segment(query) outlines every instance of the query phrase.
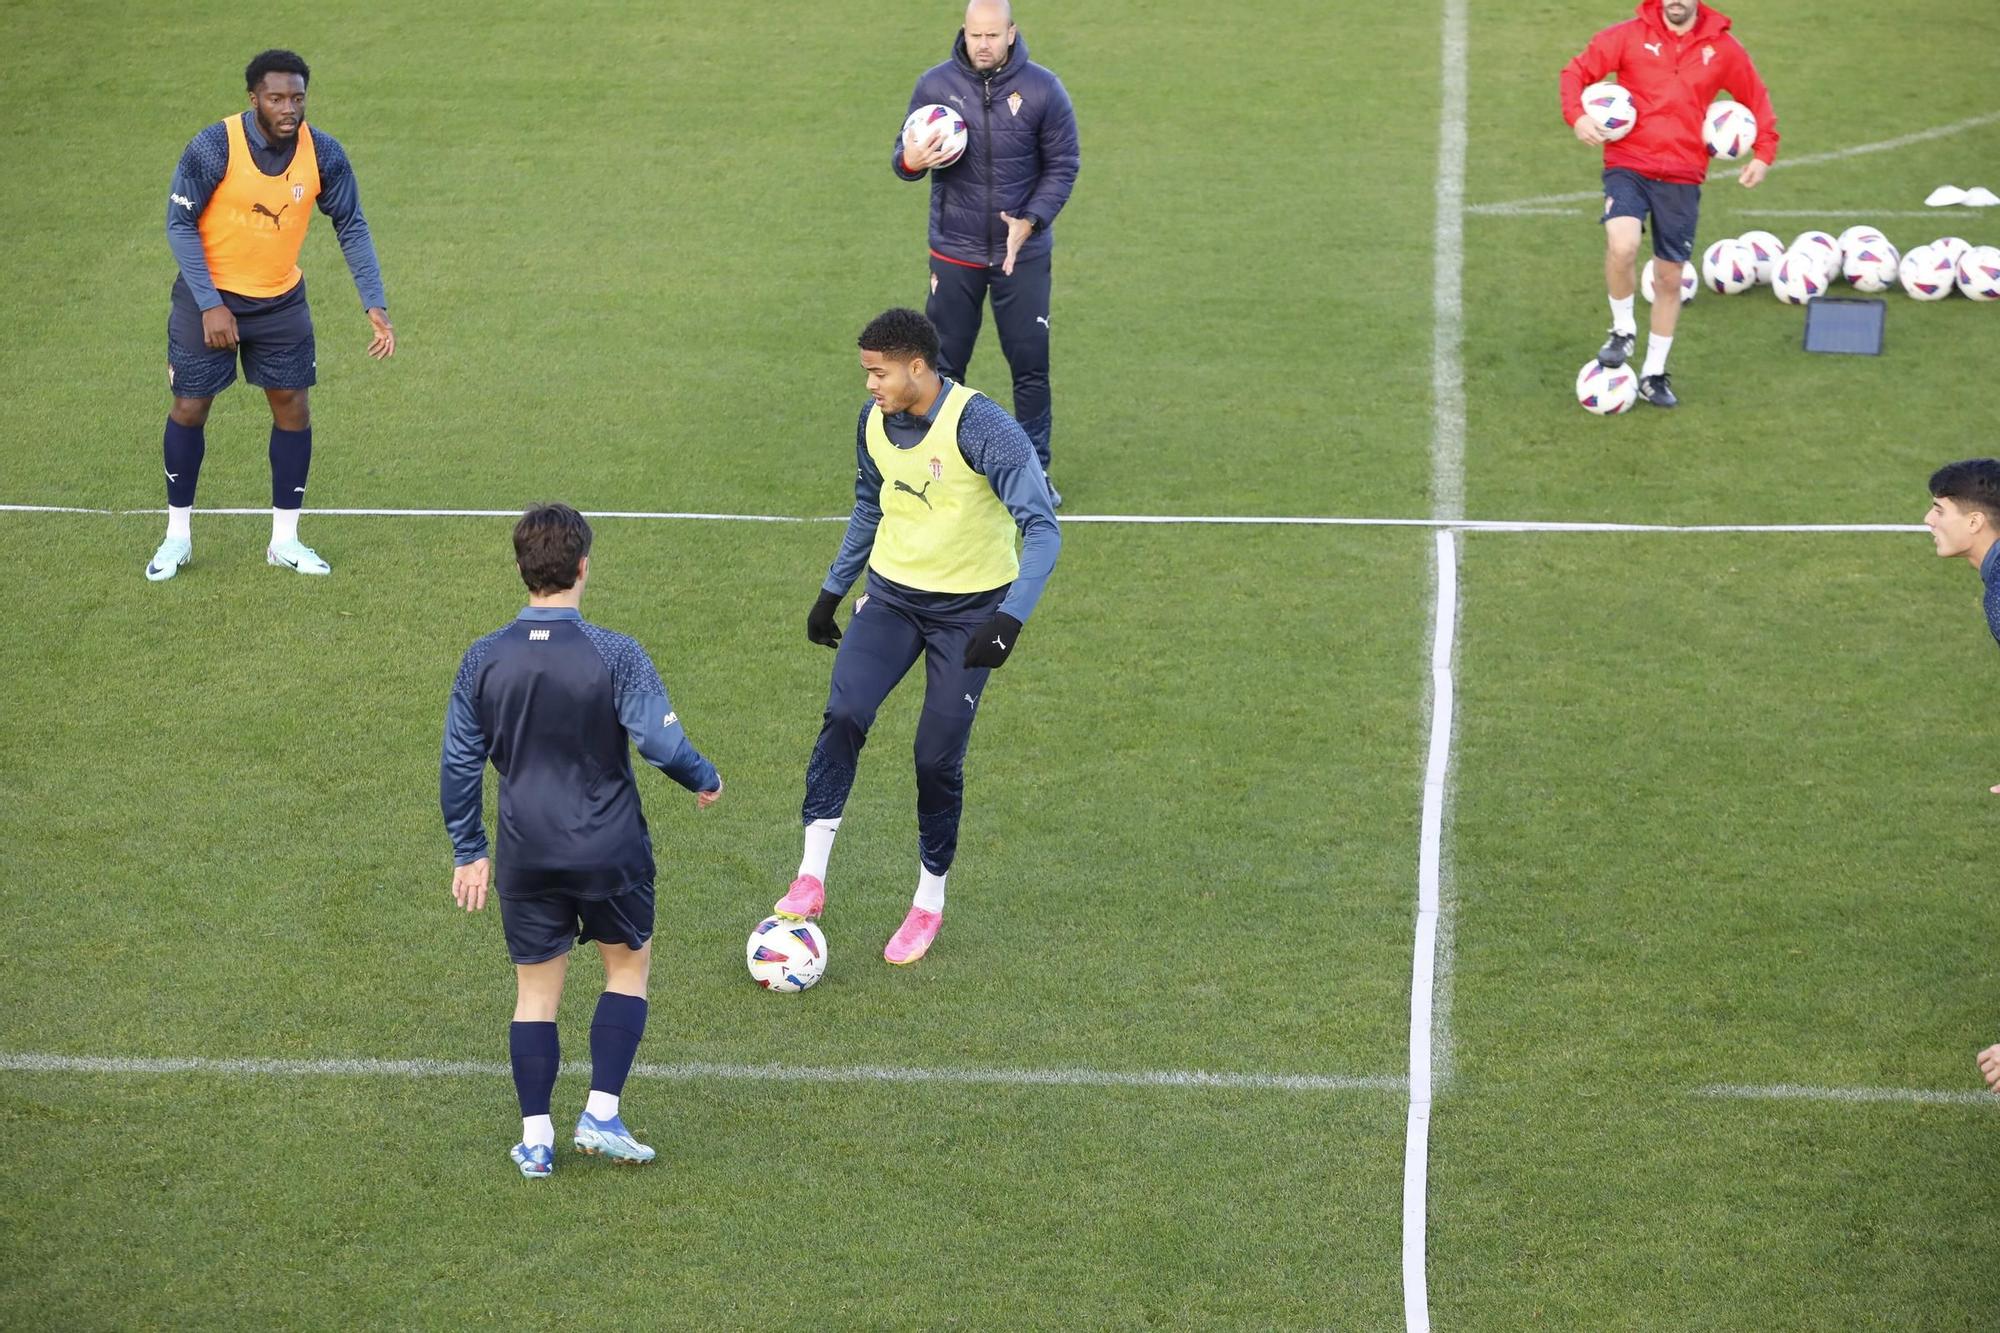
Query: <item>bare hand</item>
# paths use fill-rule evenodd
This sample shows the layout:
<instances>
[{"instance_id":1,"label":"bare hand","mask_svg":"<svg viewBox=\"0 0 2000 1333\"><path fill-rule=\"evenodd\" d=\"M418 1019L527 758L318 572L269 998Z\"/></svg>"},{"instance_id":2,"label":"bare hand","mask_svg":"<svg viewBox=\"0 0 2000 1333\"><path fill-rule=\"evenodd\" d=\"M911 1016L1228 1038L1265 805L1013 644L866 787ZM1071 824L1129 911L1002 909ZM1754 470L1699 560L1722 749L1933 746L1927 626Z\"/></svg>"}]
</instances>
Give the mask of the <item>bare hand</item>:
<instances>
[{"instance_id":1,"label":"bare hand","mask_svg":"<svg viewBox=\"0 0 2000 1333\"><path fill-rule=\"evenodd\" d=\"M1996 1092L2000 1092L2000 1044L1996 1044L1980 1052L1977 1058L1978 1067L1988 1083Z\"/></svg>"},{"instance_id":2,"label":"bare hand","mask_svg":"<svg viewBox=\"0 0 2000 1333\"><path fill-rule=\"evenodd\" d=\"M697 793L697 810L705 810L714 804L720 797L725 787L719 776L716 787L711 791L705 791Z\"/></svg>"},{"instance_id":3,"label":"bare hand","mask_svg":"<svg viewBox=\"0 0 2000 1333\"><path fill-rule=\"evenodd\" d=\"M475 912L482 909L486 900L491 862L489 857L482 857L474 861L454 868L452 890L455 902L467 912Z\"/></svg>"},{"instance_id":4,"label":"bare hand","mask_svg":"<svg viewBox=\"0 0 2000 1333\"><path fill-rule=\"evenodd\" d=\"M1769 169L1769 164L1760 159L1753 157L1744 166L1739 175L1739 183L1746 188L1755 188L1765 177Z\"/></svg>"},{"instance_id":5,"label":"bare hand","mask_svg":"<svg viewBox=\"0 0 2000 1333\"><path fill-rule=\"evenodd\" d=\"M1601 146L1608 142L1605 132L1589 114L1579 115L1573 126L1574 133L1580 141L1593 146Z\"/></svg>"},{"instance_id":6,"label":"bare hand","mask_svg":"<svg viewBox=\"0 0 2000 1333\"><path fill-rule=\"evenodd\" d=\"M236 347L239 341L237 321L232 312L223 304L202 311L204 343L210 349L222 350Z\"/></svg>"},{"instance_id":7,"label":"bare hand","mask_svg":"<svg viewBox=\"0 0 2000 1333\"><path fill-rule=\"evenodd\" d=\"M919 173L943 163L947 155L944 146L946 136L941 126L936 128L920 143L913 145L905 138L902 150L902 159L906 172Z\"/></svg>"},{"instance_id":8,"label":"bare hand","mask_svg":"<svg viewBox=\"0 0 2000 1333\"><path fill-rule=\"evenodd\" d=\"M385 310L371 307L367 314L373 328L373 338L368 349L368 355L375 359L385 359L393 355L395 348L395 335Z\"/></svg>"},{"instance_id":9,"label":"bare hand","mask_svg":"<svg viewBox=\"0 0 2000 1333\"><path fill-rule=\"evenodd\" d=\"M1990 788L1991 794L2000 795L2000 785L1996 785Z\"/></svg>"},{"instance_id":10,"label":"bare hand","mask_svg":"<svg viewBox=\"0 0 2000 1333\"><path fill-rule=\"evenodd\" d=\"M1000 215L1008 230L1005 256L1002 266L1003 274L1011 276L1019 251L1034 229L1034 224L1030 219L1013 217L1003 211Z\"/></svg>"}]
</instances>

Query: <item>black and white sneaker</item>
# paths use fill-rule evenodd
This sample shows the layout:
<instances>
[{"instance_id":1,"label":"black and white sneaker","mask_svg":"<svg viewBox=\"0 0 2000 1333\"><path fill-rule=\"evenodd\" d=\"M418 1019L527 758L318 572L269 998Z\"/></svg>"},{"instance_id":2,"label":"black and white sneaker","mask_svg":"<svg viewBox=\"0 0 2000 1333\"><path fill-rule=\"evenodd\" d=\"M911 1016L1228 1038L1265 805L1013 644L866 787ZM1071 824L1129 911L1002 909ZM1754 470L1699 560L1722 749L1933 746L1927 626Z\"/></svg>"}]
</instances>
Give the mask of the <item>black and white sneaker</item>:
<instances>
[{"instance_id":1,"label":"black and white sneaker","mask_svg":"<svg viewBox=\"0 0 2000 1333\"><path fill-rule=\"evenodd\" d=\"M1677 406L1678 401L1670 386L1670 376L1664 372L1659 374L1641 377L1637 395L1651 405L1662 408L1672 408Z\"/></svg>"},{"instance_id":2,"label":"black and white sneaker","mask_svg":"<svg viewBox=\"0 0 2000 1333\"><path fill-rule=\"evenodd\" d=\"M1597 355L1597 362L1607 368L1617 368L1623 366L1633 353L1635 346L1635 334L1620 333L1613 329Z\"/></svg>"}]
</instances>

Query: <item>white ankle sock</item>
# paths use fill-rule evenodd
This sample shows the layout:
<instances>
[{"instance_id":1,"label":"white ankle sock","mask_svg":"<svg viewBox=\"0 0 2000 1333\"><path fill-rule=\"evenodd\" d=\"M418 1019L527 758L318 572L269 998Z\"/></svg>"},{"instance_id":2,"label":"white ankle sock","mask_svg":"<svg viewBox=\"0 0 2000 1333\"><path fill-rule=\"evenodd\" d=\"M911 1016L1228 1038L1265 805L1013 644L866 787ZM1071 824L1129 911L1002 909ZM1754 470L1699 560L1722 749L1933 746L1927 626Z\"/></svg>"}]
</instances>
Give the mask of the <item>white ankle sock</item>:
<instances>
[{"instance_id":1,"label":"white ankle sock","mask_svg":"<svg viewBox=\"0 0 2000 1333\"><path fill-rule=\"evenodd\" d=\"M167 538L177 538L191 540L191 524L192 506L184 507L168 506Z\"/></svg>"},{"instance_id":2,"label":"white ankle sock","mask_svg":"<svg viewBox=\"0 0 2000 1333\"><path fill-rule=\"evenodd\" d=\"M1672 336L1665 336L1649 332L1643 370L1642 378L1664 373L1668 356L1673 340Z\"/></svg>"},{"instance_id":3,"label":"white ankle sock","mask_svg":"<svg viewBox=\"0 0 2000 1333\"><path fill-rule=\"evenodd\" d=\"M1636 334L1636 323L1634 311L1635 299L1632 295L1625 298L1608 297L1612 315L1612 328L1615 333L1631 336Z\"/></svg>"},{"instance_id":4,"label":"white ankle sock","mask_svg":"<svg viewBox=\"0 0 2000 1333\"><path fill-rule=\"evenodd\" d=\"M945 900L947 875L934 874L926 868L920 868L920 880L914 899L914 906L923 910L941 913Z\"/></svg>"},{"instance_id":5,"label":"white ankle sock","mask_svg":"<svg viewBox=\"0 0 2000 1333\"><path fill-rule=\"evenodd\" d=\"M553 1147L555 1140L553 1123L550 1114L522 1117L522 1143L527 1146L539 1146Z\"/></svg>"},{"instance_id":6,"label":"white ankle sock","mask_svg":"<svg viewBox=\"0 0 2000 1333\"><path fill-rule=\"evenodd\" d=\"M797 874L801 876L809 875L824 882L831 850L841 821L836 818L814 820L806 825L804 833L804 852Z\"/></svg>"},{"instance_id":7,"label":"white ankle sock","mask_svg":"<svg viewBox=\"0 0 2000 1333\"><path fill-rule=\"evenodd\" d=\"M597 1090L591 1090L588 1095L586 1113L599 1121L609 1120L617 1116L620 1100L620 1096Z\"/></svg>"},{"instance_id":8,"label":"white ankle sock","mask_svg":"<svg viewBox=\"0 0 2000 1333\"><path fill-rule=\"evenodd\" d=\"M298 525L301 509L280 509L274 508L271 545L275 546L297 539Z\"/></svg>"}]
</instances>

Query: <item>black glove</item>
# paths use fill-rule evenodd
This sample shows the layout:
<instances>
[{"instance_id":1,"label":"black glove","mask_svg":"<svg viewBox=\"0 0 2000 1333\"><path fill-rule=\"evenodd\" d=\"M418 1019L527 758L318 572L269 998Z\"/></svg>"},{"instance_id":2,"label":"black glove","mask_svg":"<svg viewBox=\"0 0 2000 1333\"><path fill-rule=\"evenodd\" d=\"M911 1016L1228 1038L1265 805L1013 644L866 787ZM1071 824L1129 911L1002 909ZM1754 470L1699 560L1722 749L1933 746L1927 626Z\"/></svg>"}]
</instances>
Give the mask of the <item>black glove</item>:
<instances>
[{"instance_id":1,"label":"black glove","mask_svg":"<svg viewBox=\"0 0 2000 1333\"><path fill-rule=\"evenodd\" d=\"M967 667L998 668L1004 664L1014 647L1023 623L1006 613L996 613L981 626L968 644L962 664Z\"/></svg>"},{"instance_id":2,"label":"black glove","mask_svg":"<svg viewBox=\"0 0 2000 1333\"><path fill-rule=\"evenodd\" d=\"M833 617L842 599L839 594L822 590L807 617L806 632L810 642L836 649L843 633Z\"/></svg>"}]
</instances>

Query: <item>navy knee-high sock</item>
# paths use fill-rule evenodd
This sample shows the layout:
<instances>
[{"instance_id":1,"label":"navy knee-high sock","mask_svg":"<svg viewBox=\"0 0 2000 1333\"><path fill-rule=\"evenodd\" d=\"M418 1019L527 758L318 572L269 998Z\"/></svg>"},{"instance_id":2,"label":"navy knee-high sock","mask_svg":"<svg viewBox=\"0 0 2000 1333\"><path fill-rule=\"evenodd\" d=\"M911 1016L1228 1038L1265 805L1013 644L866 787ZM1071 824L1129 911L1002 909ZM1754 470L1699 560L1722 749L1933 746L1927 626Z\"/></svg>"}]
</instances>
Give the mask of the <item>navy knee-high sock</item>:
<instances>
[{"instance_id":1,"label":"navy knee-high sock","mask_svg":"<svg viewBox=\"0 0 2000 1333\"><path fill-rule=\"evenodd\" d=\"M193 506L199 472L205 453L204 427L183 425L169 417L165 427L163 447L164 465L167 482L167 502L172 507L185 508Z\"/></svg>"},{"instance_id":2,"label":"navy knee-high sock","mask_svg":"<svg viewBox=\"0 0 2000 1333\"><path fill-rule=\"evenodd\" d=\"M298 431L284 430L274 425L270 433L269 453L272 485L272 505L274 509L299 509L303 506L312 453L312 432L310 428Z\"/></svg>"},{"instance_id":3,"label":"navy knee-high sock","mask_svg":"<svg viewBox=\"0 0 2000 1333\"><path fill-rule=\"evenodd\" d=\"M591 1090L619 1097L635 1058L646 1024L648 1002L645 998L607 991L601 994L589 1033L592 1061Z\"/></svg>"},{"instance_id":4,"label":"navy knee-high sock","mask_svg":"<svg viewBox=\"0 0 2000 1333\"><path fill-rule=\"evenodd\" d=\"M558 1032L556 1022L514 1022L510 1026L510 1053L513 1076L523 1117L548 1115L560 1061Z\"/></svg>"}]
</instances>

